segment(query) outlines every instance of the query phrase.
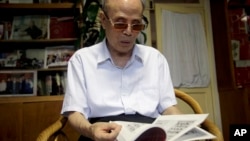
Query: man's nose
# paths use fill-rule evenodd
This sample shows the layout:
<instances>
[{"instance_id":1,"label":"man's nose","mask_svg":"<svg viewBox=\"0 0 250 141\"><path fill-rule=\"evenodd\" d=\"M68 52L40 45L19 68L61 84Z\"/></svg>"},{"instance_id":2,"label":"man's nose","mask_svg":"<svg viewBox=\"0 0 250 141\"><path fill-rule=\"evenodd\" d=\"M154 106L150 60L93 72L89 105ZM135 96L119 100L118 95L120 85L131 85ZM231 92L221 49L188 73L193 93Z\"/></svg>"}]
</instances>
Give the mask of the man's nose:
<instances>
[{"instance_id":1,"label":"man's nose","mask_svg":"<svg viewBox=\"0 0 250 141\"><path fill-rule=\"evenodd\" d=\"M127 28L124 30L124 33L127 35L131 35L132 33L132 28L131 24L128 24Z\"/></svg>"}]
</instances>

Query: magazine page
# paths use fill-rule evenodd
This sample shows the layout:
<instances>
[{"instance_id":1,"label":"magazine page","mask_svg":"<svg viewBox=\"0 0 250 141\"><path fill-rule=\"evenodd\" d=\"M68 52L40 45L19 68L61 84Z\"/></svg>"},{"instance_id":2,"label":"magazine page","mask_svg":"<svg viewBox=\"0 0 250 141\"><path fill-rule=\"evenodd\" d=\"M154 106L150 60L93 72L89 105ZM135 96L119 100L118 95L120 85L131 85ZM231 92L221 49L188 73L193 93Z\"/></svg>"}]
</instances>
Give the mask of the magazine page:
<instances>
[{"instance_id":1,"label":"magazine page","mask_svg":"<svg viewBox=\"0 0 250 141\"><path fill-rule=\"evenodd\" d=\"M215 136L203 129L198 127L195 127L189 131L174 141L189 141L204 140L217 138Z\"/></svg>"},{"instance_id":2,"label":"magazine page","mask_svg":"<svg viewBox=\"0 0 250 141\"><path fill-rule=\"evenodd\" d=\"M116 123L122 125L122 129L119 134L117 138L118 141L131 141L138 140L149 139L152 135L152 133L155 133L154 136L157 136L156 134L158 134L158 137L165 141L166 139L166 134L164 130L160 127L156 125L144 123L133 122L121 121L113 121ZM159 139L158 141L160 141Z\"/></svg>"},{"instance_id":3,"label":"magazine page","mask_svg":"<svg viewBox=\"0 0 250 141\"><path fill-rule=\"evenodd\" d=\"M202 122L207 118L208 114L184 114L180 115L166 115L160 116L152 123L154 124L163 127L167 134L167 140L170 141L174 141L178 138L184 134L188 131L202 123Z\"/></svg>"}]
</instances>

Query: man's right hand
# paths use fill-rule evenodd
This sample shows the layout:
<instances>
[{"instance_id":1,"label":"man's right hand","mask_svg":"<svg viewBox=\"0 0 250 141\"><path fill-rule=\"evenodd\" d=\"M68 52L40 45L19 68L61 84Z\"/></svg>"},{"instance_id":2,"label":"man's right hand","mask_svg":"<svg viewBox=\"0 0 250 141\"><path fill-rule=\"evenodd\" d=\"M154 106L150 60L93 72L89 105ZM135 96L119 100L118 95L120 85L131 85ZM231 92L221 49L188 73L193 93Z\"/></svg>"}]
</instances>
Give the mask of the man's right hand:
<instances>
[{"instance_id":1,"label":"man's right hand","mask_svg":"<svg viewBox=\"0 0 250 141\"><path fill-rule=\"evenodd\" d=\"M89 130L91 134L91 138L95 141L115 141L118 135L121 130L122 126L115 123L101 122L97 122L89 126Z\"/></svg>"}]
</instances>

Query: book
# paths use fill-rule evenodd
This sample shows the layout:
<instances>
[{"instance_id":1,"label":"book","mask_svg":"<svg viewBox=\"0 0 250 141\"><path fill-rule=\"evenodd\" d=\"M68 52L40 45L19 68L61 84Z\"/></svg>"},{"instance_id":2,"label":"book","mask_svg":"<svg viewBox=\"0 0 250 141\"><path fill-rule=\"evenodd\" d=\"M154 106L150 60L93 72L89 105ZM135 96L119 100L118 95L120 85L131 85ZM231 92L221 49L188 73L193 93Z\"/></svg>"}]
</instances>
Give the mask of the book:
<instances>
[{"instance_id":1,"label":"book","mask_svg":"<svg viewBox=\"0 0 250 141\"><path fill-rule=\"evenodd\" d=\"M75 28L74 17L51 17L50 20L50 39L65 38L76 38L76 32Z\"/></svg>"},{"instance_id":2,"label":"book","mask_svg":"<svg viewBox=\"0 0 250 141\"><path fill-rule=\"evenodd\" d=\"M12 22L10 21L2 21L0 22L4 25L3 28L3 39L5 40L9 40L9 39L11 35L12 26Z\"/></svg>"},{"instance_id":3,"label":"book","mask_svg":"<svg viewBox=\"0 0 250 141\"><path fill-rule=\"evenodd\" d=\"M52 93L52 75L47 75L45 79L45 95L51 95Z\"/></svg>"},{"instance_id":4,"label":"book","mask_svg":"<svg viewBox=\"0 0 250 141\"><path fill-rule=\"evenodd\" d=\"M66 79L67 71L61 70L53 70L49 71L43 71L39 73L37 83L37 95L41 96L57 95L64 95L66 86Z\"/></svg>"},{"instance_id":5,"label":"book","mask_svg":"<svg viewBox=\"0 0 250 141\"><path fill-rule=\"evenodd\" d=\"M12 23L12 28L11 35L10 39L21 40L26 40L45 39L49 39L49 28L50 16L48 15L26 15L24 16L15 16Z\"/></svg>"},{"instance_id":6,"label":"book","mask_svg":"<svg viewBox=\"0 0 250 141\"><path fill-rule=\"evenodd\" d=\"M208 114L183 114L181 115L163 115L158 117L152 124L144 123L133 122L123 121L110 121L121 125L123 127L122 128L117 138L118 141L140 141L144 140L159 141L191 141L195 140L212 139L216 138L215 136L201 128L198 126L207 118Z\"/></svg>"},{"instance_id":7,"label":"book","mask_svg":"<svg viewBox=\"0 0 250 141\"><path fill-rule=\"evenodd\" d=\"M0 23L0 40L3 39L4 35L4 24Z\"/></svg>"}]
</instances>

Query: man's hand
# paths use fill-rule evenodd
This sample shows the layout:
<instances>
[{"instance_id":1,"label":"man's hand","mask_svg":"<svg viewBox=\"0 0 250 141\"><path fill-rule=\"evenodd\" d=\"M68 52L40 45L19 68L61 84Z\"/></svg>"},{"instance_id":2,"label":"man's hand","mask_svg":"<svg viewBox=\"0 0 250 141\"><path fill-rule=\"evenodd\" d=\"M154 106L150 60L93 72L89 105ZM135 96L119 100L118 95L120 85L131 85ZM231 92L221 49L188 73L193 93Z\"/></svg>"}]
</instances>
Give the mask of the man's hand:
<instances>
[{"instance_id":1,"label":"man's hand","mask_svg":"<svg viewBox=\"0 0 250 141\"><path fill-rule=\"evenodd\" d=\"M89 131L90 131L92 135L92 139L96 141L115 141L122 127L120 127L122 126L115 123L101 122L97 122L93 124L89 127Z\"/></svg>"}]
</instances>

